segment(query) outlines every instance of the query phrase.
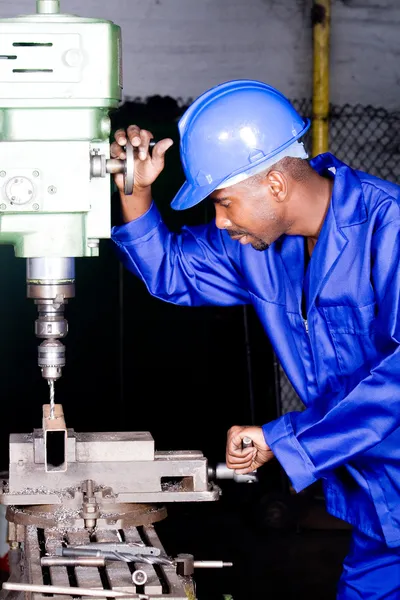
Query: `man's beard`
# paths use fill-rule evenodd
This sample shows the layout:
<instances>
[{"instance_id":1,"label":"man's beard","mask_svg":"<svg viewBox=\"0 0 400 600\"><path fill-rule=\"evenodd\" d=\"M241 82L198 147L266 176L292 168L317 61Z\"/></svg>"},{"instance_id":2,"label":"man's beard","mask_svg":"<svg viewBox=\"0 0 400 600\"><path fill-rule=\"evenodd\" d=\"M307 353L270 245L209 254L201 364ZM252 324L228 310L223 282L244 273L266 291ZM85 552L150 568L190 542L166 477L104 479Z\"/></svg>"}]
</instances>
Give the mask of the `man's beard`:
<instances>
[{"instance_id":1,"label":"man's beard","mask_svg":"<svg viewBox=\"0 0 400 600\"><path fill-rule=\"evenodd\" d=\"M252 248L256 250L261 252L266 250L268 249L270 245L264 241L258 238L256 238L256 241L252 243L251 244Z\"/></svg>"}]
</instances>

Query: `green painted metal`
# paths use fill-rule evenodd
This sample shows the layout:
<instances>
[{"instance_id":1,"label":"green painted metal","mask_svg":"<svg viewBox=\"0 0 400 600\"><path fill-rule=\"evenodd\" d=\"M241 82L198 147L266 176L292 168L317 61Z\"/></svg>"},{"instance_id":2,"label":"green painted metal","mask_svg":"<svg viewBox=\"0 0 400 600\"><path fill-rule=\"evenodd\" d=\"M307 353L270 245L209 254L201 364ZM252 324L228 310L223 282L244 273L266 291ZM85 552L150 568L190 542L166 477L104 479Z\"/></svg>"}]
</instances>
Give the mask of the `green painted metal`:
<instances>
[{"instance_id":1,"label":"green painted metal","mask_svg":"<svg viewBox=\"0 0 400 600\"><path fill-rule=\"evenodd\" d=\"M63 256L74 257L98 255L99 240L111 237L110 209L111 187L110 176L92 178L90 172L91 155L96 152L110 158L110 111L118 107L121 100L122 85L121 28L110 21L60 14L60 0L36 0L37 14L19 16L0 21L0 244L13 244L16 256L23 257Z\"/></svg>"}]
</instances>

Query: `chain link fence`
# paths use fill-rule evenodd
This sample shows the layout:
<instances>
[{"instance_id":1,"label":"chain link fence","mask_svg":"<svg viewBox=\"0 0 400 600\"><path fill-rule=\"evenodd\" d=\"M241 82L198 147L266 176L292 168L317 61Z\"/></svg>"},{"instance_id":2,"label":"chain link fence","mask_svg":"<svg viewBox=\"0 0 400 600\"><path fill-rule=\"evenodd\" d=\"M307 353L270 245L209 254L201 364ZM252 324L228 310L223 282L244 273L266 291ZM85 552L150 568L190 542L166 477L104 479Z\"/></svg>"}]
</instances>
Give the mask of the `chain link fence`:
<instances>
[{"instance_id":1,"label":"chain link fence","mask_svg":"<svg viewBox=\"0 0 400 600\"><path fill-rule=\"evenodd\" d=\"M351 167L360 170L395 183L400 182L400 111L390 112L383 108L378 108L370 106L354 105L335 106L330 106L329 124L329 151ZM280 402L282 415L297 410L303 410L304 406L300 399L297 395L280 364L278 370ZM305 117L311 118L312 112L312 104L310 100L294 101L293 104L298 112ZM309 131L305 137L304 142L311 156L311 135Z\"/></svg>"}]
</instances>

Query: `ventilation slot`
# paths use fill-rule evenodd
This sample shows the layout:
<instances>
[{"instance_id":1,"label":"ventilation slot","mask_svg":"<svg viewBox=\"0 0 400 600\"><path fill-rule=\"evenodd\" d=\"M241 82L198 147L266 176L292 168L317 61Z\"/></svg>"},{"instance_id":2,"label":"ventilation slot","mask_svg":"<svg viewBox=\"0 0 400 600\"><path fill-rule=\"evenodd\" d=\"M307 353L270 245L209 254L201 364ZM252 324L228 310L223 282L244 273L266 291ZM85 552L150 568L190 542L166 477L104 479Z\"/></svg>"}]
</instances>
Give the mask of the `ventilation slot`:
<instances>
[{"instance_id":1,"label":"ventilation slot","mask_svg":"<svg viewBox=\"0 0 400 600\"><path fill-rule=\"evenodd\" d=\"M0 60L15 60L17 59L17 55L0 55Z\"/></svg>"},{"instance_id":2,"label":"ventilation slot","mask_svg":"<svg viewBox=\"0 0 400 600\"><path fill-rule=\"evenodd\" d=\"M13 45L15 47L52 47L53 45L53 43L46 43L26 42L14 42Z\"/></svg>"},{"instance_id":3,"label":"ventilation slot","mask_svg":"<svg viewBox=\"0 0 400 600\"><path fill-rule=\"evenodd\" d=\"M13 69L13 73L53 73L53 69Z\"/></svg>"}]
</instances>

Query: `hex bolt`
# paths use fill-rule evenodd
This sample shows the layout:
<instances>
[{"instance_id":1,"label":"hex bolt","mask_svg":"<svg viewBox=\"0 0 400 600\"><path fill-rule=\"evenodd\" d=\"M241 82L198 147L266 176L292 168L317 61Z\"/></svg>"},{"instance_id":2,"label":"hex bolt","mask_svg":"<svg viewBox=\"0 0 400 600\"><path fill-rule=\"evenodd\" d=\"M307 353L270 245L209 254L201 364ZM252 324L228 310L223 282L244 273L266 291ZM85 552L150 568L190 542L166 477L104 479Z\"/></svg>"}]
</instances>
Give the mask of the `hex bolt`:
<instances>
[{"instance_id":1,"label":"hex bolt","mask_svg":"<svg viewBox=\"0 0 400 600\"><path fill-rule=\"evenodd\" d=\"M38 177L39 175L39 171L35 170L34 172L33 170L33 175L34 177Z\"/></svg>"},{"instance_id":2,"label":"hex bolt","mask_svg":"<svg viewBox=\"0 0 400 600\"><path fill-rule=\"evenodd\" d=\"M55 194L57 192L57 188L54 186L49 186L48 191L49 194Z\"/></svg>"},{"instance_id":3,"label":"hex bolt","mask_svg":"<svg viewBox=\"0 0 400 600\"><path fill-rule=\"evenodd\" d=\"M39 205L36 203L32 205L32 207L35 211L39 210Z\"/></svg>"},{"instance_id":4,"label":"hex bolt","mask_svg":"<svg viewBox=\"0 0 400 600\"><path fill-rule=\"evenodd\" d=\"M0 171L0 177L5 177L6 175L6 171L2 170L4 171Z\"/></svg>"}]
</instances>

